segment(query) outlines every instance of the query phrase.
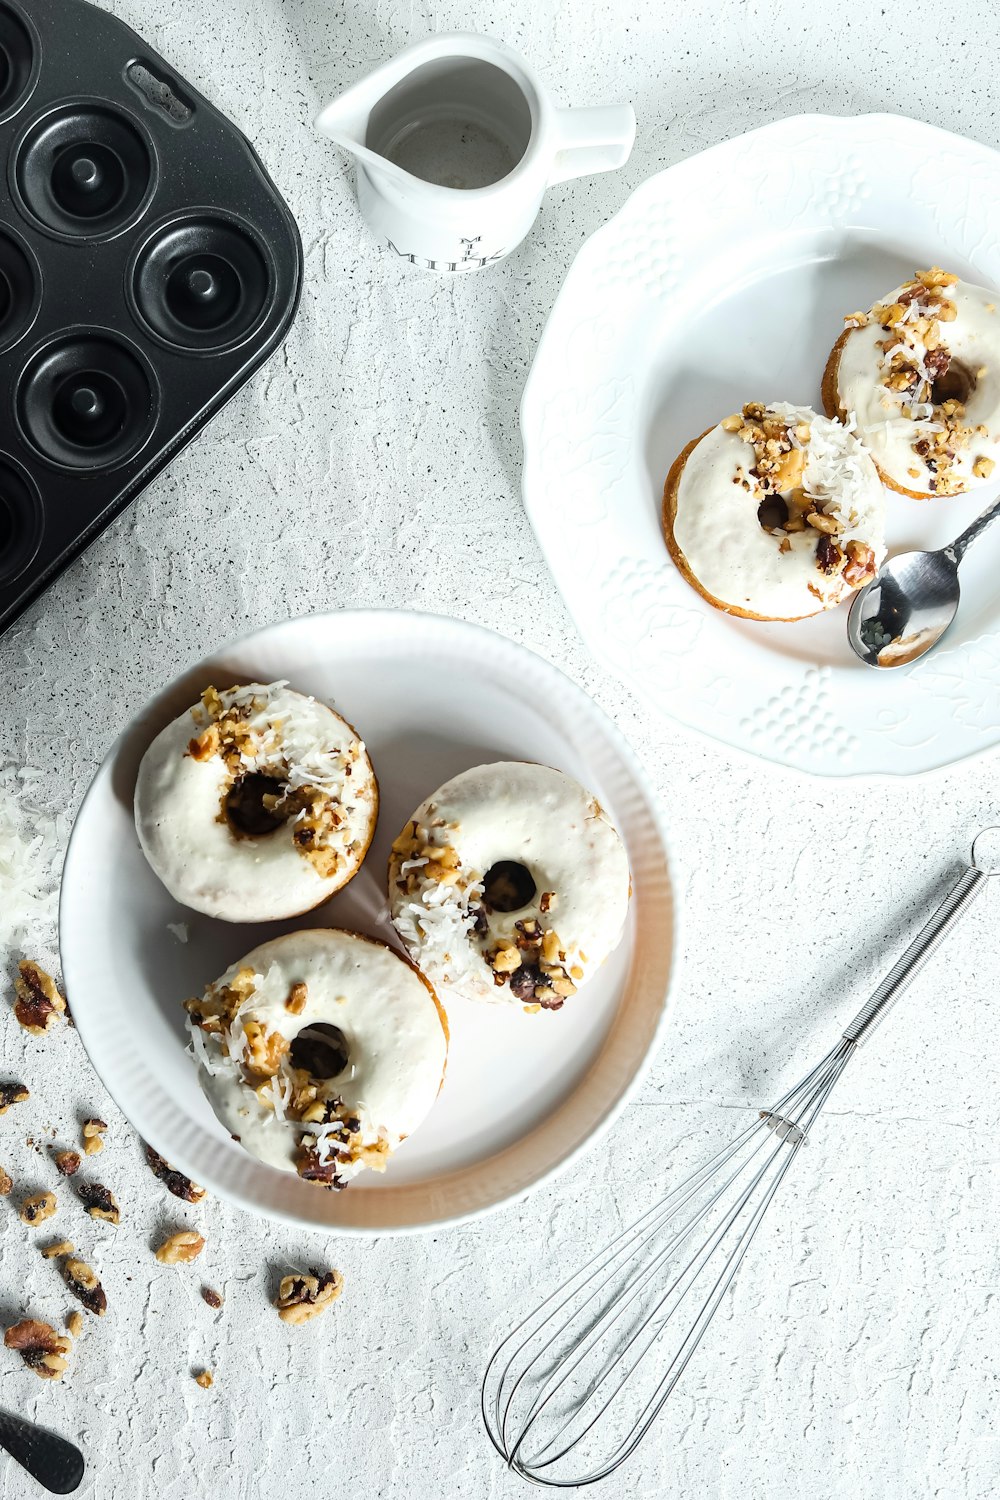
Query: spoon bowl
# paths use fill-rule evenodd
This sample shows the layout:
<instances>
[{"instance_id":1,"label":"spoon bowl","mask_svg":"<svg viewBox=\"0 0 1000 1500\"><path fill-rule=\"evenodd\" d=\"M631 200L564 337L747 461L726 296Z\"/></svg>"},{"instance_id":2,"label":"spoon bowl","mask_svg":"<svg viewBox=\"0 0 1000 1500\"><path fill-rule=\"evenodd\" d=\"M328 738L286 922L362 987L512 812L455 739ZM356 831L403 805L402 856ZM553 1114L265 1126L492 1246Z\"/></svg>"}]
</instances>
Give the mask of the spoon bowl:
<instances>
[{"instance_id":1,"label":"spoon bowl","mask_svg":"<svg viewBox=\"0 0 1000 1500\"><path fill-rule=\"evenodd\" d=\"M912 663L936 645L954 621L961 600L957 560L949 548L942 551L902 553L885 562L878 575L855 596L848 615L848 639L857 656L869 666L893 669Z\"/></svg>"},{"instance_id":2,"label":"spoon bowl","mask_svg":"<svg viewBox=\"0 0 1000 1500\"><path fill-rule=\"evenodd\" d=\"M885 561L876 577L856 594L849 611L847 629L849 643L860 660L872 668L891 669L911 664L936 646L955 619L960 600L959 566L970 545L1000 516L1000 499L995 500L951 544L939 550L902 553Z\"/></svg>"}]
</instances>

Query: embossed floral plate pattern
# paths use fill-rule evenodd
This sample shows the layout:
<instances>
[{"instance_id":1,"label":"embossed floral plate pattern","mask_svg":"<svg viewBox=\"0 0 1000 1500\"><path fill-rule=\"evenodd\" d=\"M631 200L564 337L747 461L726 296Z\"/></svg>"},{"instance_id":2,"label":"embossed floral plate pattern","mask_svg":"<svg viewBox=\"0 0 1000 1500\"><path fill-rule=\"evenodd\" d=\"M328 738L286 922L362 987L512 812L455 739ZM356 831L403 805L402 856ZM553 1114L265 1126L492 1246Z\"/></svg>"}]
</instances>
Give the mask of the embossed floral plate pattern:
<instances>
[{"instance_id":1,"label":"embossed floral plate pattern","mask_svg":"<svg viewBox=\"0 0 1000 1500\"><path fill-rule=\"evenodd\" d=\"M733 619L709 607L672 566L661 536L660 503L665 474L683 444L747 400L785 400L820 407L820 375L847 312L867 306L918 268L938 263L972 281L1000 288L1000 154L904 117L874 115L853 119L806 116L787 119L695 156L651 178L578 253L544 332L522 401L525 505L554 575L583 636L596 656L665 713L741 751L824 776L922 773L990 749L1000 740L1000 532L989 533L963 564L961 615L941 648L910 668L877 674L854 660L846 641L846 607L801 623L776 625ZM989 485L972 495L925 503L890 494L887 525L891 551L943 545L997 494Z\"/></svg>"}]
</instances>

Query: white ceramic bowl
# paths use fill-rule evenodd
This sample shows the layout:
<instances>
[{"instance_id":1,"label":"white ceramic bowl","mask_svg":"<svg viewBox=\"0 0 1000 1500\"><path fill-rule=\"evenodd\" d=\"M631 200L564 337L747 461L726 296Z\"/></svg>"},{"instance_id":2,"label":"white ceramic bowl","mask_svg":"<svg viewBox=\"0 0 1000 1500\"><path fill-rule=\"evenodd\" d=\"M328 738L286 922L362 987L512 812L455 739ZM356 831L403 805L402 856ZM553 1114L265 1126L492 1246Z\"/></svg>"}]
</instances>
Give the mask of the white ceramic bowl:
<instances>
[{"instance_id":1,"label":"white ceramic bowl","mask_svg":"<svg viewBox=\"0 0 1000 1500\"><path fill-rule=\"evenodd\" d=\"M220 651L165 689L124 732L97 773L76 820L65 863L60 910L61 963L78 1030L98 1073L136 1130L171 1162L215 1193L254 1211L305 1227L337 1232L382 1233L425 1229L477 1215L527 1192L595 1143L625 1104L651 1058L663 1029L675 960L675 885L662 814L630 750L601 711L561 673L515 643L477 627L430 615L384 611L317 615L268 627ZM562 768L595 792L613 816L628 849L634 887L624 942L584 992L559 1012L527 1016L520 1008L445 999L452 1036L447 1082L429 1118L395 1155L385 1176L367 1173L342 1193L325 1192L257 1162L227 1136L201 1093L183 1033L181 1001L267 937L308 925L348 926L392 941L384 910L389 845L425 794L473 764L515 757ZM138 763L154 735L209 684L281 679L336 706L365 738L380 780L382 803L377 835L362 871L349 887L305 919L245 927L213 921L176 904L146 864L135 834L131 804Z\"/></svg>"}]
</instances>

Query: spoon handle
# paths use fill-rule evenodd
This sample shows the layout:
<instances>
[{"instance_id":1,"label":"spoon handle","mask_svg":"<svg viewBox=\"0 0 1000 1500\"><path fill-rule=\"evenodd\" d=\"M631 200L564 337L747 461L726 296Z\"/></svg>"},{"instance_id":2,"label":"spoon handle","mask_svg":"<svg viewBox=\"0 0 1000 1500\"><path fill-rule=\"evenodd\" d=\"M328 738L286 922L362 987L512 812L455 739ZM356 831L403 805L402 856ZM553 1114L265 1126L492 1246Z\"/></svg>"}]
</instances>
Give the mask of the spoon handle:
<instances>
[{"instance_id":1,"label":"spoon handle","mask_svg":"<svg viewBox=\"0 0 1000 1500\"><path fill-rule=\"evenodd\" d=\"M82 1453L76 1446L58 1435L24 1418L0 1410L0 1445L41 1485L51 1493L62 1495L76 1491L82 1480L85 1466Z\"/></svg>"},{"instance_id":2,"label":"spoon handle","mask_svg":"<svg viewBox=\"0 0 1000 1500\"><path fill-rule=\"evenodd\" d=\"M956 564L961 562L967 549L992 522L1000 516L1000 497L994 503L981 513L945 550L953 556Z\"/></svg>"}]
</instances>

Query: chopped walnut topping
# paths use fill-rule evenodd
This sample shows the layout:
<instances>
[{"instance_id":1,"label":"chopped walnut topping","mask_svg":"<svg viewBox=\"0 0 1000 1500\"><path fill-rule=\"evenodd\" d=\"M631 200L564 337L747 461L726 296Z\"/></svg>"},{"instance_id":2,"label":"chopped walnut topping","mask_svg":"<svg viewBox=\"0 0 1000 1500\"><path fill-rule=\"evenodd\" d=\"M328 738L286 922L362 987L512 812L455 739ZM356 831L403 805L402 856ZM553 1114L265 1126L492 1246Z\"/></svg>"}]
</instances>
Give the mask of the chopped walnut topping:
<instances>
[{"instance_id":1,"label":"chopped walnut topping","mask_svg":"<svg viewBox=\"0 0 1000 1500\"><path fill-rule=\"evenodd\" d=\"M539 909L542 914L547 914L555 910L558 904L558 895L554 892L543 892L539 901Z\"/></svg>"},{"instance_id":2,"label":"chopped walnut topping","mask_svg":"<svg viewBox=\"0 0 1000 1500\"><path fill-rule=\"evenodd\" d=\"M42 1378L48 1379L57 1378L63 1374L67 1367L65 1356L71 1348L70 1340L56 1332L49 1324L33 1319L24 1319L6 1330L4 1337L5 1346L18 1352L26 1365Z\"/></svg>"},{"instance_id":3,"label":"chopped walnut topping","mask_svg":"<svg viewBox=\"0 0 1000 1500\"><path fill-rule=\"evenodd\" d=\"M295 1274L284 1277L280 1284L278 1297L275 1303L280 1318L287 1323L300 1324L316 1316L332 1305L339 1297L343 1289L343 1276L337 1270L319 1271L313 1267L309 1275Z\"/></svg>"},{"instance_id":4,"label":"chopped walnut topping","mask_svg":"<svg viewBox=\"0 0 1000 1500\"><path fill-rule=\"evenodd\" d=\"M867 545L857 540L851 540L846 543L846 560L843 570L843 578L853 589L875 575L876 569L874 551Z\"/></svg>"},{"instance_id":5,"label":"chopped walnut topping","mask_svg":"<svg viewBox=\"0 0 1000 1500\"><path fill-rule=\"evenodd\" d=\"M984 455L980 455L975 460L973 464L973 473L976 477L985 479L990 477L994 471L995 465L994 461Z\"/></svg>"},{"instance_id":6,"label":"chopped walnut topping","mask_svg":"<svg viewBox=\"0 0 1000 1500\"><path fill-rule=\"evenodd\" d=\"M277 1073L281 1060L290 1050L290 1040L277 1031L269 1031L260 1023L254 1020L247 1020L244 1026L244 1034L246 1042L245 1072L264 1078L271 1078Z\"/></svg>"},{"instance_id":7,"label":"chopped walnut topping","mask_svg":"<svg viewBox=\"0 0 1000 1500\"><path fill-rule=\"evenodd\" d=\"M544 928L533 917L515 921L515 942L501 941L492 951L486 950L484 955L494 972L494 980L498 986L507 983L514 998L526 1002L537 1002L542 1009L559 1009L568 997L576 992L576 986L570 974L567 956L555 929Z\"/></svg>"},{"instance_id":8,"label":"chopped walnut topping","mask_svg":"<svg viewBox=\"0 0 1000 1500\"><path fill-rule=\"evenodd\" d=\"M205 1369L198 1372L195 1376L195 1383L204 1389L210 1388L214 1382L214 1378L211 1371Z\"/></svg>"},{"instance_id":9,"label":"chopped walnut topping","mask_svg":"<svg viewBox=\"0 0 1000 1500\"><path fill-rule=\"evenodd\" d=\"M308 994L307 985L300 981L292 985L285 1002L285 1007L290 1013L298 1015L304 1011Z\"/></svg>"},{"instance_id":10,"label":"chopped walnut topping","mask_svg":"<svg viewBox=\"0 0 1000 1500\"><path fill-rule=\"evenodd\" d=\"M8 1173L0 1166L0 1196L8 1196L12 1190L13 1184L12 1180Z\"/></svg>"},{"instance_id":11,"label":"chopped walnut topping","mask_svg":"<svg viewBox=\"0 0 1000 1500\"><path fill-rule=\"evenodd\" d=\"M78 1171L82 1160L80 1154L74 1150L62 1149L54 1153L54 1162L59 1173L64 1176L72 1176Z\"/></svg>"},{"instance_id":12,"label":"chopped walnut topping","mask_svg":"<svg viewBox=\"0 0 1000 1500\"><path fill-rule=\"evenodd\" d=\"M209 985L203 996L190 998L184 1002L184 1007L198 1026L208 1034L226 1033L233 1018L241 1007L255 992L255 973L251 968L245 967L239 971L230 984Z\"/></svg>"},{"instance_id":13,"label":"chopped walnut topping","mask_svg":"<svg viewBox=\"0 0 1000 1500\"><path fill-rule=\"evenodd\" d=\"M843 529L842 523L836 516L820 512L811 512L806 517L807 524L819 531L831 535L838 535Z\"/></svg>"},{"instance_id":14,"label":"chopped walnut topping","mask_svg":"<svg viewBox=\"0 0 1000 1500\"><path fill-rule=\"evenodd\" d=\"M884 405L916 420L919 431L911 446L927 467L926 488L939 495L957 494L965 487L954 466L958 453L970 445L973 430L964 423L965 408L961 401L941 395L950 385L960 391L965 378L974 385L976 377L961 369L957 384L950 378L955 372L955 361L946 341L944 326L957 318L957 306L947 291L959 278L934 266L927 271L920 271L901 289L894 304L876 304L871 312L888 336L877 345L885 356L882 383L895 399L884 398ZM909 476L920 478L919 468Z\"/></svg>"},{"instance_id":15,"label":"chopped walnut topping","mask_svg":"<svg viewBox=\"0 0 1000 1500\"><path fill-rule=\"evenodd\" d=\"M185 1201L193 1203L201 1201L205 1196L206 1190L195 1183L175 1168L150 1146L146 1144L145 1153L147 1162L155 1176L164 1184L173 1195Z\"/></svg>"},{"instance_id":16,"label":"chopped walnut topping","mask_svg":"<svg viewBox=\"0 0 1000 1500\"><path fill-rule=\"evenodd\" d=\"M155 1251L155 1258L162 1264L172 1265L191 1262L199 1256L205 1247L206 1240L196 1231L185 1230L176 1232L168 1237Z\"/></svg>"},{"instance_id":17,"label":"chopped walnut topping","mask_svg":"<svg viewBox=\"0 0 1000 1500\"><path fill-rule=\"evenodd\" d=\"M45 1259L52 1259L74 1254L74 1247L72 1242L66 1239L55 1242L43 1248L41 1253Z\"/></svg>"},{"instance_id":18,"label":"chopped walnut topping","mask_svg":"<svg viewBox=\"0 0 1000 1500\"><path fill-rule=\"evenodd\" d=\"M78 1339L83 1330L84 1322L82 1313L78 1310L73 1309L67 1316L66 1323L68 1332L74 1339Z\"/></svg>"},{"instance_id":19,"label":"chopped walnut topping","mask_svg":"<svg viewBox=\"0 0 1000 1500\"><path fill-rule=\"evenodd\" d=\"M104 1144L103 1137L108 1128L107 1123L97 1117L92 1117L85 1120L82 1127L83 1145L85 1154L90 1155L97 1154L103 1150Z\"/></svg>"},{"instance_id":20,"label":"chopped walnut topping","mask_svg":"<svg viewBox=\"0 0 1000 1500\"><path fill-rule=\"evenodd\" d=\"M102 1219L117 1225L120 1220L119 1206L113 1193L104 1185L87 1181L79 1184L77 1190L88 1214L95 1219Z\"/></svg>"},{"instance_id":21,"label":"chopped walnut topping","mask_svg":"<svg viewBox=\"0 0 1000 1500\"><path fill-rule=\"evenodd\" d=\"M106 1295L96 1274L86 1262L75 1258L67 1258L62 1268L63 1275L68 1287L90 1313L102 1317L108 1308Z\"/></svg>"},{"instance_id":22,"label":"chopped walnut topping","mask_svg":"<svg viewBox=\"0 0 1000 1500\"><path fill-rule=\"evenodd\" d=\"M22 960L19 965L19 972L15 982L16 1000L15 1015L20 1024L33 1035L45 1035L66 1011L66 1001L59 992L53 979L33 961Z\"/></svg>"},{"instance_id":23,"label":"chopped walnut topping","mask_svg":"<svg viewBox=\"0 0 1000 1500\"><path fill-rule=\"evenodd\" d=\"M220 1309L223 1305L223 1296L213 1288L203 1287L201 1291L202 1298L208 1306L216 1310Z\"/></svg>"},{"instance_id":24,"label":"chopped walnut topping","mask_svg":"<svg viewBox=\"0 0 1000 1500\"><path fill-rule=\"evenodd\" d=\"M817 546L817 565L822 573L832 575L840 569L844 554L839 547L828 534L822 533Z\"/></svg>"},{"instance_id":25,"label":"chopped walnut topping","mask_svg":"<svg viewBox=\"0 0 1000 1500\"><path fill-rule=\"evenodd\" d=\"M11 1105L25 1101L30 1097L28 1088L20 1082L9 1082L0 1084L0 1114L5 1114Z\"/></svg>"},{"instance_id":26,"label":"chopped walnut topping","mask_svg":"<svg viewBox=\"0 0 1000 1500\"><path fill-rule=\"evenodd\" d=\"M53 1216L57 1209L57 1201L54 1194L48 1190L27 1197L22 1202L19 1215L23 1223L31 1225L44 1221Z\"/></svg>"}]
</instances>

